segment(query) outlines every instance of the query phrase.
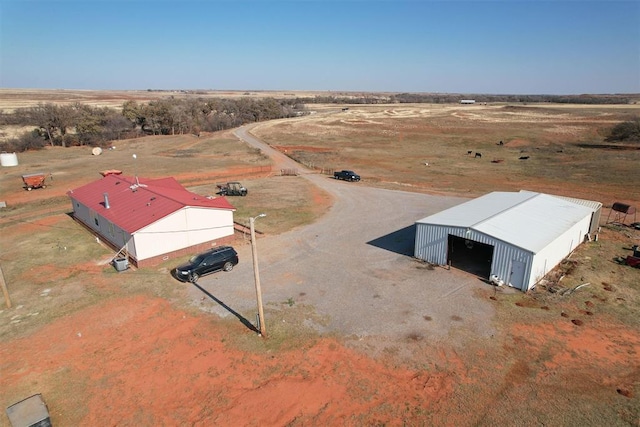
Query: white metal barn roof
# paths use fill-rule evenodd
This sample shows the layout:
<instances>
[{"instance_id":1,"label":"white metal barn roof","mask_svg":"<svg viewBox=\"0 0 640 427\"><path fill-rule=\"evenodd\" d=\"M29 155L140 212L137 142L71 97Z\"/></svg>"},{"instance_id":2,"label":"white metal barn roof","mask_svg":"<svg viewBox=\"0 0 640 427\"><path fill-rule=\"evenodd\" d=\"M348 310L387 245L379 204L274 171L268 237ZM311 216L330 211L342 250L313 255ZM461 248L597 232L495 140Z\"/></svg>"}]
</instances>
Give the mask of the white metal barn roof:
<instances>
[{"instance_id":1,"label":"white metal barn roof","mask_svg":"<svg viewBox=\"0 0 640 427\"><path fill-rule=\"evenodd\" d=\"M540 193L522 191L520 192L493 192L417 221L418 223L469 228L529 251L535 254L544 248L561 234L591 213L592 209L568 199Z\"/></svg>"}]
</instances>

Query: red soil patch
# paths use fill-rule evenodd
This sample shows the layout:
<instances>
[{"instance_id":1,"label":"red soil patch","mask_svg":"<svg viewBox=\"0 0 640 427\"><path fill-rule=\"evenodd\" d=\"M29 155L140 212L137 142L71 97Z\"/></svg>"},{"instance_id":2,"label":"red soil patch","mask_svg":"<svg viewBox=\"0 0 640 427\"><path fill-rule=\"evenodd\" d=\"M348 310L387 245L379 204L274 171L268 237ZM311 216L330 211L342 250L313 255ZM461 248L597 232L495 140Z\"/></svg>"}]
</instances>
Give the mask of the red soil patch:
<instances>
[{"instance_id":1,"label":"red soil patch","mask_svg":"<svg viewBox=\"0 0 640 427\"><path fill-rule=\"evenodd\" d=\"M328 152L335 151L331 148L327 148L310 146L301 145L283 146L273 145L272 147L277 150L285 154L289 151L290 152L295 151L318 152Z\"/></svg>"},{"instance_id":2,"label":"red soil patch","mask_svg":"<svg viewBox=\"0 0 640 427\"><path fill-rule=\"evenodd\" d=\"M610 324L591 318L589 328L576 328L567 322L560 322L553 324L516 325L511 329L514 336L525 338L527 343L527 351L533 352L532 357L544 350L545 343L561 343L565 351L557 352L545 363L548 368L567 368L583 366L588 366L592 373L603 376L614 375L619 370L632 370L640 368L640 363L636 356L640 354L640 333L622 325ZM603 366L603 371L596 370L593 366ZM628 358L635 354L633 362Z\"/></svg>"},{"instance_id":3,"label":"red soil patch","mask_svg":"<svg viewBox=\"0 0 640 427\"><path fill-rule=\"evenodd\" d=\"M252 354L225 346L225 337L209 318L194 316L172 308L165 300L135 297L107 302L50 324L32 335L3 345L0 351L0 390L34 387L44 393L55 425L285 425L292 422L314 425L397 423L396 417L410 407L428 408L452 392L452 381L447 375L388 368L379 363L345 348L332 339L322 339L310 347L288 352ZM238 326L231 333L250 333ZM75 385L76 389L71 396L66 388ZM65 372L62 378L55 373Z\"/></svg>"},{"instance_id":4,"label":"red soil patch","mask_svg":"<svg viewBox=\"0 0 640 427\"><path fill-rule=\"evenodd\" d=\"M421 349L421 360L436 369L420 370L389 366L351 350L330 337L291 351L245 351L227 345L231 334L253 334L239 325L218 326L214 317L196 316L174 308L166 300L141 296L113 299L58 320L25 337L4 343L0 350L0 403L7 405L24 397L25 391L44 393L55 425L428 425L475 425L485 413L495 415L494 403L499 399L505 421L528 397L526 389L537 397L529 402L539 411L561 391L580 394L580 401L596 402L604 389L609 395L634 399L634 375L640 371L640 334L621 325L595 321L579 329L566 320L557 323L515 324L506 331L505 340L483 347L472 344L459 350L429 342ZM584 384L600 384L600 388L584 389ZM468 388L476 390L472 397L462 393Z\"/></svg>"},{"instance_id":5,"label":"red soil patch","mask_svg":"<svg viewBox=\"0 0 640 427\"><path fill-rule=\"evenodd\" d=\"M531 145L530 141L525 140L521 139L515 139L505 143L504 145L508 147L520 147L527 146Z\"/></svg>"}]
</instances>

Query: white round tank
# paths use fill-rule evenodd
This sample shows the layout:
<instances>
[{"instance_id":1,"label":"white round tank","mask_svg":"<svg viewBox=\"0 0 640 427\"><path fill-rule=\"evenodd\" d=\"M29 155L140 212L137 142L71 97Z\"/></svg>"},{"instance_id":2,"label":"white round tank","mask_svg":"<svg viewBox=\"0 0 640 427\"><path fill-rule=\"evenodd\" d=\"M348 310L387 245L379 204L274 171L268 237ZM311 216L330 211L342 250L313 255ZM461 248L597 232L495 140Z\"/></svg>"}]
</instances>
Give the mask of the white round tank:
<instances>
[{"instance_id":1,"label":"white round tank","mask_svg":"<svg viewBox=\"0 0 640 427\"><path fill-rule=\"evenodd\" d=\"M0 154L0 162L1 166L5 167L16 166L18 165L18 160L17 155L15 152L11 153L3 152L1 153Z\"/></svg>"},{"instance_id":2,"label":"white round tank","mask_svg":"<svg viewBox=\"0 0 640 427\"><path fill-rule=\"evenodd\" d=\"M98 147L96 147L92 149L92 154L96 156L102 154L102 148Z\"/></svg>"}]
</instances>

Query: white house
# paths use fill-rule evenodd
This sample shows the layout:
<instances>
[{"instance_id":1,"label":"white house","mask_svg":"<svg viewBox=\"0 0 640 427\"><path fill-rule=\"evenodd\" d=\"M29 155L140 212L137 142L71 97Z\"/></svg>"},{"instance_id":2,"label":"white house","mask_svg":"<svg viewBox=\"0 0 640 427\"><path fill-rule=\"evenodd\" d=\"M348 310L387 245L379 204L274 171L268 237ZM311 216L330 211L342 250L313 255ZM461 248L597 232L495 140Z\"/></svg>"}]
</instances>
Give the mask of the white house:
<instances>
[{"instance_id":1,"label":"white house","mask_svg":"<svg viewBox=\"0 0 640 427\"><path fill-rule=\"evenodd\" d=\"M117 250L126 253L130 260L138 266L155 264L160 261L210 247L233 235L234 231L233 213L236 209L223 197L205 197L188 191L173 178L153 179L141 179L113 174L108 174L101 179L70 191L66 194L71 198L74 217Z\"/></svg>"},{"instance_id":2,"label":"white house","mask_svg":"<svg viewBox=\"0 0 640 427\"><path fill-rule=\"evenodd\" d=\"M451 266L465 270L487 279L493 275L510 285L524 291L529 290L578 246L598 229L602 203L526 191L514 192L494 192L422 219L416 222L415 257L434 264Z\"/></svg>"}]
</instances>

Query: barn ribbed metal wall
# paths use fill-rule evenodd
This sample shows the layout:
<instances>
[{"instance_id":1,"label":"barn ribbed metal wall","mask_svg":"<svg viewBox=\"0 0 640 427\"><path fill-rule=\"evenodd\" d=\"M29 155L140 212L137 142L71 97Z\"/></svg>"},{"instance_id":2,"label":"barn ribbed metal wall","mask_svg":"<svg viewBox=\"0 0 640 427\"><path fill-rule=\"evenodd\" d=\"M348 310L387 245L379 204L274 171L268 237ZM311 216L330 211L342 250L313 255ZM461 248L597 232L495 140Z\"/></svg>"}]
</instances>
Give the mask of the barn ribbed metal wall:
<instances>
[{"instance_id":1,"label":"barn ribbed metal wall","mask_svg":"<svg viewBox=\"0 0 640 427\"><path fill-rule=\"evenodd\" d=\"M533 259L533 254L529 251L523 249L474 230L461 227L450 227L420 223L416 223L416 235L414 257L434 264L447 265L448 237L450 235L493 246L494 250L490 274L497 276L508 284L511 274L511 264L513 260L525 263L524 286L528 285L531 272L531 266Z\"/></svg>"}]
</instances>

